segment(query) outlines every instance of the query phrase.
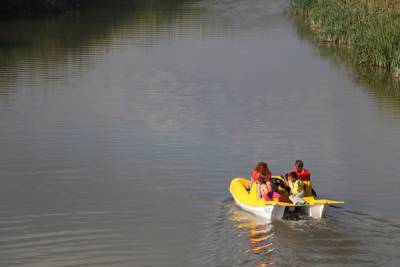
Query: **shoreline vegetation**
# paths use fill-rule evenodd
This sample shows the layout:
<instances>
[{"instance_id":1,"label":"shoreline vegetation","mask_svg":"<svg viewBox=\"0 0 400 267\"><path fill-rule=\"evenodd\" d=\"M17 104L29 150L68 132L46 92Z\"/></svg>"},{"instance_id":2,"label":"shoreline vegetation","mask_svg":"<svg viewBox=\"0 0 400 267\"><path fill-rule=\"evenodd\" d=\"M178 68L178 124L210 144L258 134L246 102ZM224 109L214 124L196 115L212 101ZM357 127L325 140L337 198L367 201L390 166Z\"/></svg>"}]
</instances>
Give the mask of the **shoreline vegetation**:
<instances>
[{"instance_id":1,"label":"shoreline vegetation","mask_svg":"<svg viewBox=\"0 0 400 267\"><path fill-rule=\"evenodd\" d=\"M351 51L351 60L359 64L368 65L389 71L395 78L400 79L400 0L352 0L292 0L289 9L289 13L299 18L303 24L310 29L314 38L321 42L333 43L338 46L343 47Z\"/></svg>"},{"instance_id":2,"label":"shoreline vegetation","mask_svg":"<svg viewBox=\"0 0 400 267\"><path fill-rule=\"evenodd\" d=\"M351 52L350 60L358 64L372 66L391 73L396 78L400 80L400 0L290 0L289 13L293 15L312 32L313 38L322 43L326 42L347 49ZM0 5L0 18L6 18L40 16L50 14L58 14L79 9L83 5L90 3L90 0L1 0Z\"/></svg>"},{"instance_id":3,"label":"shoreline vegetation","mask_svg":"<svg viewBox=\"0 0 400 267\"><path fill-rule=\"evenodd\" d=\"M0 0L0 16L4 18L21 17L30 16L34 16L50 14L59 14L71 10L78 8L84 0Z\"/></svg>"}]
</instances>

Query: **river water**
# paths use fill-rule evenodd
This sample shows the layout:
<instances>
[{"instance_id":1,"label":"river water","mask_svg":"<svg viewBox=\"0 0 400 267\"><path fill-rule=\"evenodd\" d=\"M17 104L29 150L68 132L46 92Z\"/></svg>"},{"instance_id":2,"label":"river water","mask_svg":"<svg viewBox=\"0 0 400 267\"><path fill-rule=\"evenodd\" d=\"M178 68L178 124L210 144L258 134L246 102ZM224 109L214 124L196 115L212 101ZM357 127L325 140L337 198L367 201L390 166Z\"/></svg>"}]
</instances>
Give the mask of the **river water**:
<instances>
[{"instance_id":1,"label":"river water","mask_svg":"<svg viewBox=\"0 0 400 267\"><path fill-rule=\"evenodd\" d=\"M61 16L1 21L0 28L0 266L324 266L395 266L400 264L400 214L398 206L400 199L400 89L384 75L346 63L346 55L314 43L297 22L284 13L286 2L274 0L118 1L101 2ZM302 159L311 171L314 185L320 196L346 201L345 205L329 208L326 219L282 221L269 224L237 208L228 191L230 178L247 176L258 161L267 161L275 174L286 172L296 159Z\"/></svg>"}]
</instances>

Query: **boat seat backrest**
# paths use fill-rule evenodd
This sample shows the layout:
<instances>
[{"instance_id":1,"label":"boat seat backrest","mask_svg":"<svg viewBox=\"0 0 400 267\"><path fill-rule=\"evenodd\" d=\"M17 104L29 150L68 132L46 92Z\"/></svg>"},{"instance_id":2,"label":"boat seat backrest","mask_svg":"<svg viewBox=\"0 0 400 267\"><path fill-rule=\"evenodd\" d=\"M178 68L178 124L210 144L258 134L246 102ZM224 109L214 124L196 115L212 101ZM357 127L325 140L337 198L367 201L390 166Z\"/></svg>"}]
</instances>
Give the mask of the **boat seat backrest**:
<instances>
[{"instance_id":1,"label":"boat seat backrest","mask_svg":"<svg viewBox=\"0 0 400 267\"><path fill-rule=\"evenodd\" d=\"M253 183L249 193L250 194L250 198L256 200L258 200L257 183Z\"/></svg>"},{"instance_id":2,"label":"boat seat backrest","mask_svg":"<svg viewBox=\"0 0 400 267\"><path fill-rule=\"evenodd\" d=\"M312 190L312 186L311 181L303 181L305 189L305 195L306 197L313 196Z\"/></svg>"}]
</instances>

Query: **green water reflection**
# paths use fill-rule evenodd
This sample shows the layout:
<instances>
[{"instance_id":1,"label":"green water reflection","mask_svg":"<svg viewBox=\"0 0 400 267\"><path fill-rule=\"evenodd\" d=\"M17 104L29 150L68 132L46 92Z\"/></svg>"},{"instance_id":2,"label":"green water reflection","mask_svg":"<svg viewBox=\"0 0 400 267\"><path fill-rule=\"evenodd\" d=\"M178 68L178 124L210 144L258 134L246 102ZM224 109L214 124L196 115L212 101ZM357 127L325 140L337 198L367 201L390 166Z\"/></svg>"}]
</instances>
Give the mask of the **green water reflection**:
<instances>
[{"instance_id":1,"label":"green water reflection","mask_svg":"<svg viewBox=\"0 0 400 267\"><path fill-rule=\"evenodd\" d=\"M361 85L361 87L368 90L368 94L376 99L379 105L384 109L394 109L398 110L400 107L400 80L393 78L392 74L384 70L371 67L360 64L356 61L354 56L349 48L339 47L333 44L326 43L322 43L313 38L313 35L308 28L297 19L294 19L296 32L301 40L312 43L312 45L318 49L320 56L329 60L335 65L344 65L348 70L352 79Z\"/></svg>"},{"instance_id":2,"label":"green water reflection","mask_svg":"<svg viewBox=\"0 0 400 267\"><path fill-rule=\"evenodd\" d=\"M158 40L166 34L164 26L172 24L178 19L186 1L178 0L157 1L153 0L148 1L142 0L136 1L119 0L115 1L97 1L91 5L86 5L78 12L55 16L49 16L44 18L9 20L0 20L0 89L4 95L7 88L14 87L19 76L32 77L40 75L52 79L62 76L66 66L73 64L73 75L80 75L89 66L92 59L101 60L107 52L108 44L116 40L122 40L120 46L127 44L122 39L127 37L132 39L135 45L147 47L157 45ZM139 33L141 37L135 40L135 33Z\"/></svg>"}]
</instances>

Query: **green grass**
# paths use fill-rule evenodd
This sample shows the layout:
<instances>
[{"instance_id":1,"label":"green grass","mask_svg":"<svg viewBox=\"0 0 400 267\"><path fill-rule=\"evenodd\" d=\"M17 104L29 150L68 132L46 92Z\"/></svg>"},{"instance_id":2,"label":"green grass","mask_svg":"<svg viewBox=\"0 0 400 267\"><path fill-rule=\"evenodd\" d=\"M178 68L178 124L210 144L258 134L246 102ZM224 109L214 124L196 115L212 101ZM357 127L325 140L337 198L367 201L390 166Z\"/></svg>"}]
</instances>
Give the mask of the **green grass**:
<instances>
[{"instance_id":1,"label":"green grass","mask_svg":"<svg viewBox=\"0 0 400 267\"><path fill-rule=\"evenodd\" d=\"M19 15L21 16L42 14L55 13L61 13L72 7L76 6L82 0L0 0L0 13L4 18L4 16L11 17Z\"/></svg>"},{"instance_id":2,"label":"green grass","mask_svg":"<svg viewBox=\"0 0 400 267\"><path fill-rule=\"evenodd\" d=\"M386 1L382 0L378 1L366 0L291 0L290 12L300 17L309 27L317 38L321 41L333 42L339 45L349 47L354 54L354 58L361 64L366 64L390 70L395 76L400 77L400 1Z\"/></svg>"}]
</instances>

